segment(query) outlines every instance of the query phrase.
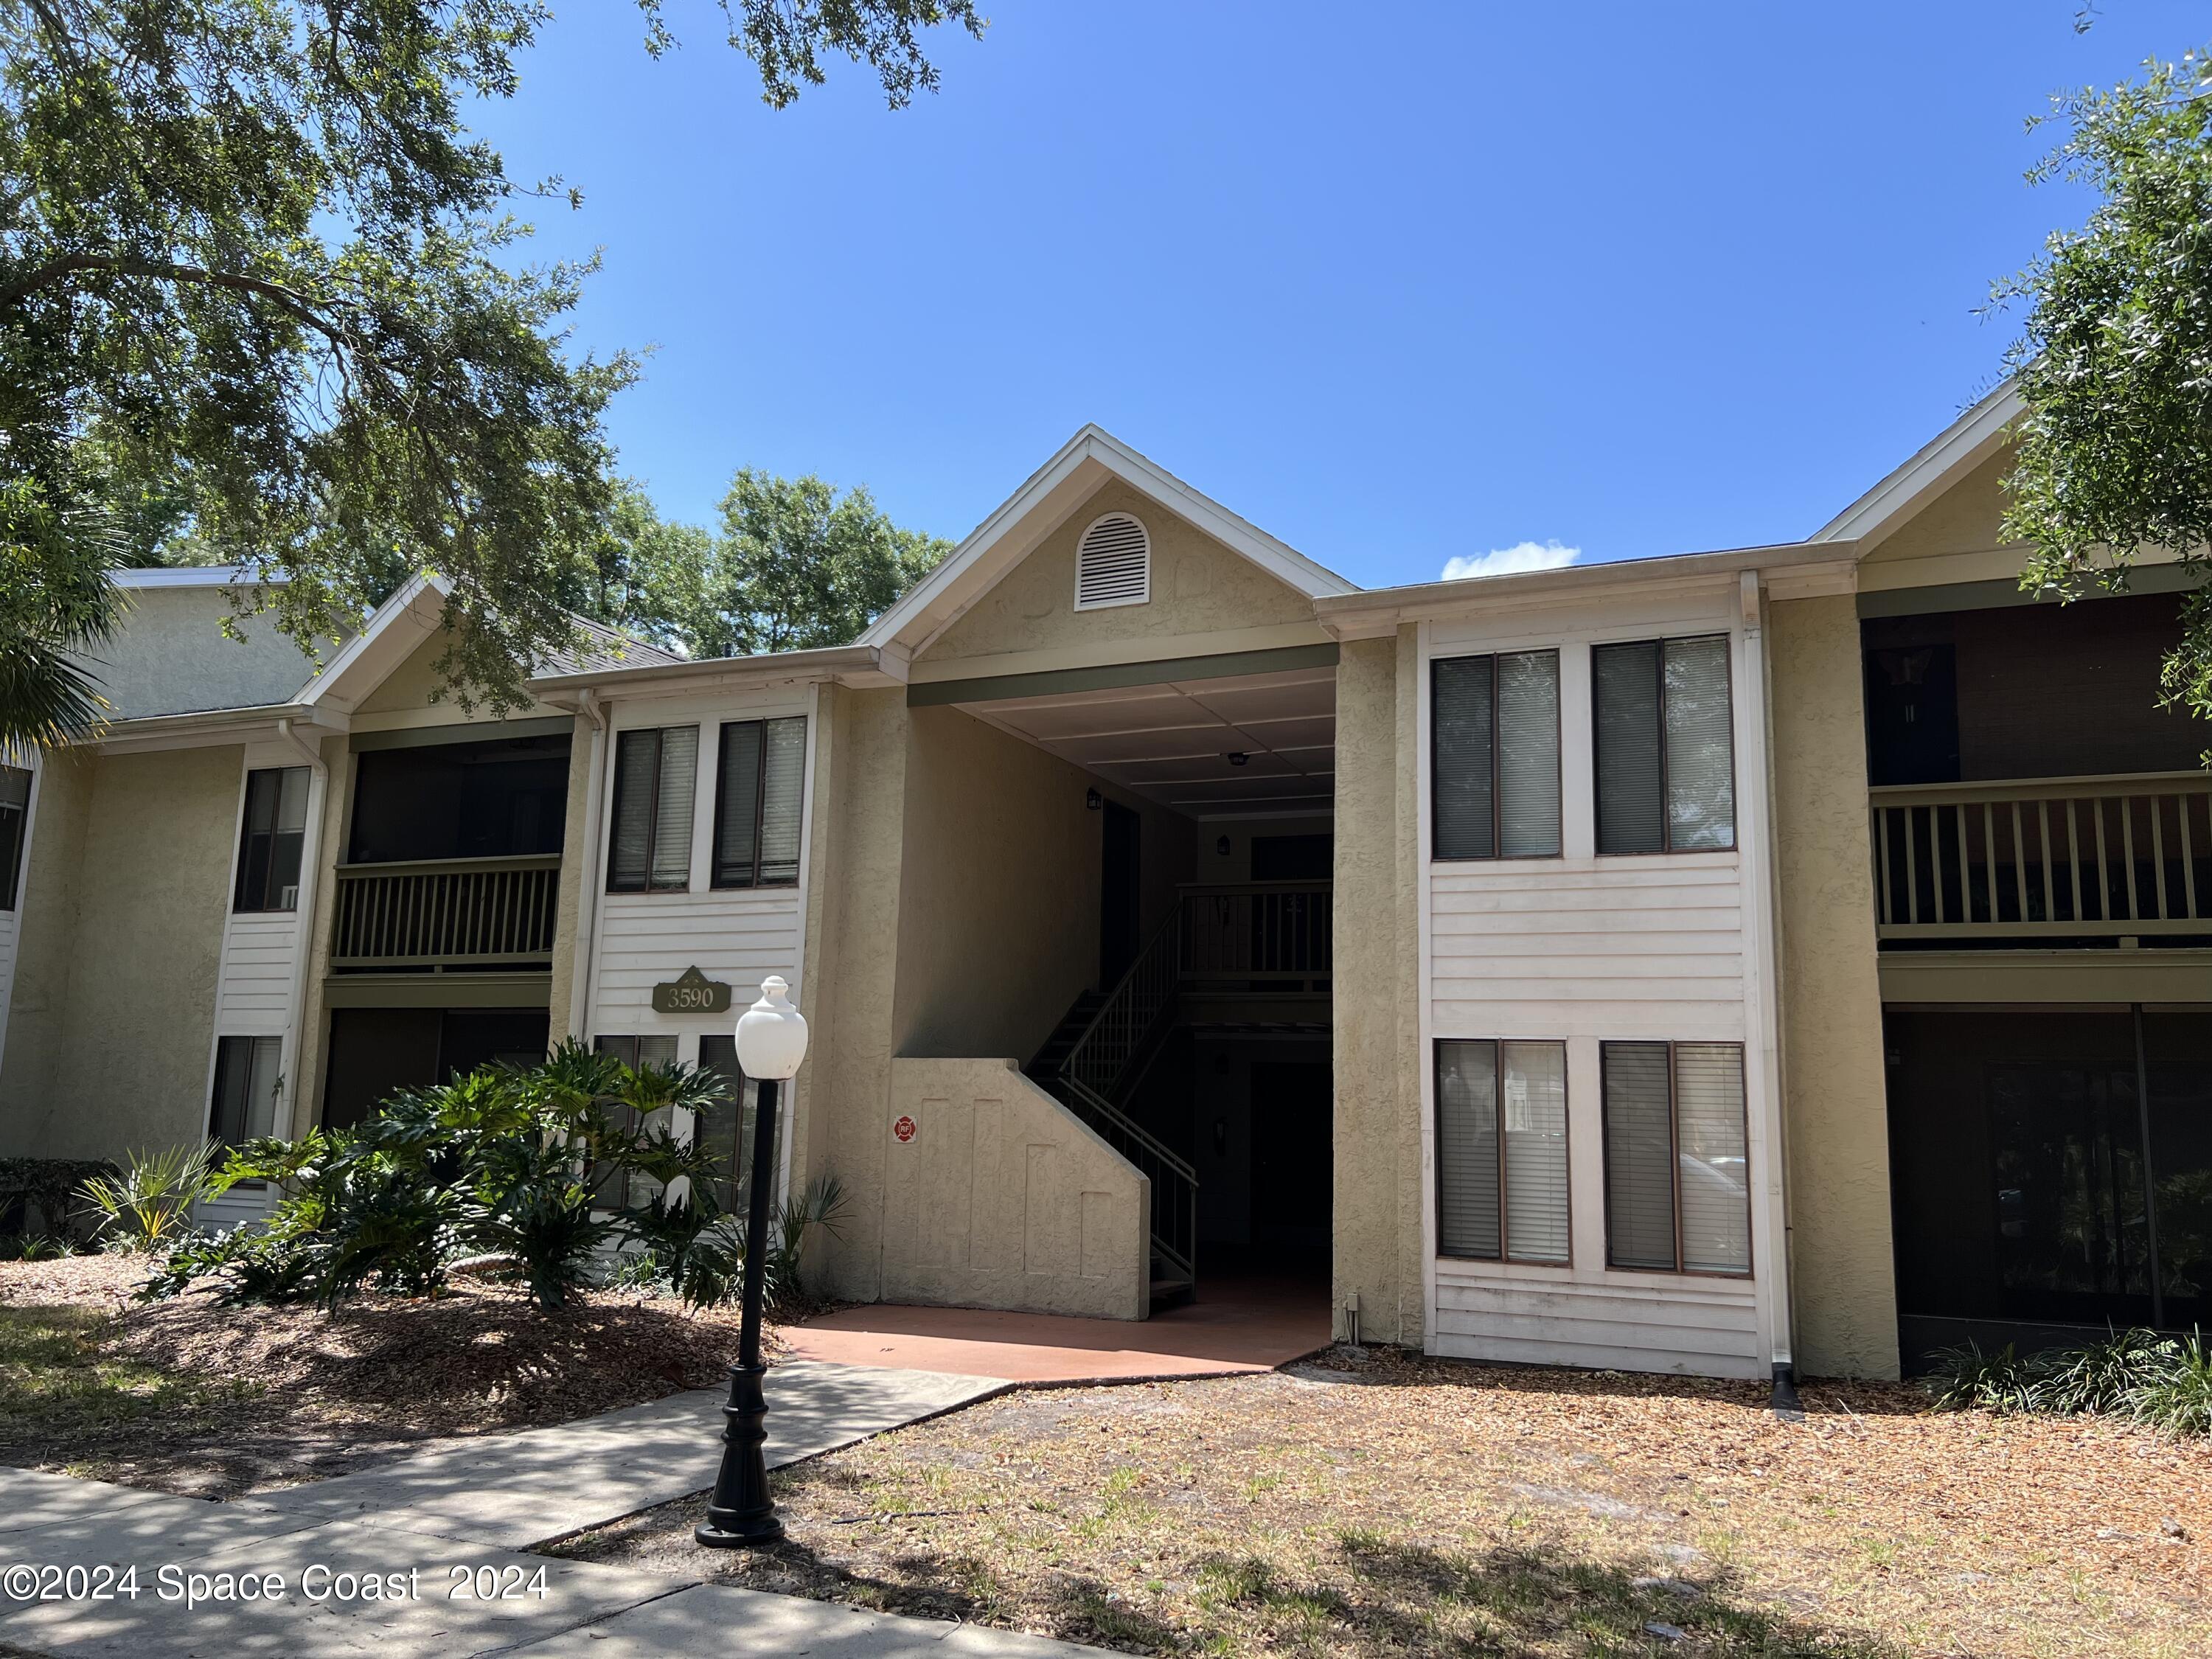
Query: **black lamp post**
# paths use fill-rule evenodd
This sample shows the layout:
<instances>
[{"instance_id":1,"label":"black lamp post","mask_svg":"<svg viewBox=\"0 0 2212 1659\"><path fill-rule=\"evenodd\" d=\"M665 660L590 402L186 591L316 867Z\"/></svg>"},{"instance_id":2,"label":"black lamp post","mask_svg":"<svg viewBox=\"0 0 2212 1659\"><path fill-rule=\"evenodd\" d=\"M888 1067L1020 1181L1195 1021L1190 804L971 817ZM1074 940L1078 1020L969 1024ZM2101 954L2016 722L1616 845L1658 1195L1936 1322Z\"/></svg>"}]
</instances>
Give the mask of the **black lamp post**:
<instances>
[{"instance_id":1,"label":"black lamp post","mask_svg":"<svg viewBox=\"0 0 2212 1659\"><path fill-rule=\"evenodd\" d=\"M757 1082L758 1092L742 1279L742 1310L738 1359L730 1370L730 1395L724 1407L723 1454L705 1520L694 1532L698 1544L714 1548L750 1547L778 1541L785 1533L769 1492L764 1454L766 1407L760 1337L769 1212L775 1181L778 1086L794 1074L804 1057L807 1039L806 1023L789 1000L787 982L772 975L763 984L763 996L737 1022L736 1048L741 1072Z\"/></svg>"}]
</instances>

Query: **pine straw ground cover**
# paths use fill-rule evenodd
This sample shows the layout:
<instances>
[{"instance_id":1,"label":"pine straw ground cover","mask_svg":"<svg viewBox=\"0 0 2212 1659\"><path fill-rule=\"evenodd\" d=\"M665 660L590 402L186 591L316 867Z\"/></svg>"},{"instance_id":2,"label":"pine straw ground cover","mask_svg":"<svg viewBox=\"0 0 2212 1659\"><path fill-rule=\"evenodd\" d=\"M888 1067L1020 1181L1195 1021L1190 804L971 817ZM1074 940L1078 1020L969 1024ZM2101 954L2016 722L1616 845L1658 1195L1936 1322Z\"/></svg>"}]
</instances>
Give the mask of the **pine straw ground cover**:
<instances>
[{"instance_id":1,"label":"pine straw ground cover","mask_svg":"<svg viewBox=\"0 0 2212 1659\"><path fill-rule=\"evenodd\" d=\"M1918 1391L1898 1385L1814 1385L1802 1425L1779 1422L1749 1385L1501 1368L1340 1349L1285 1373L1166 1384L1012 1395L781 1473L777 1488L791 1541L759 1555L708 1556L690 1542L702 1504L679 1503L569 1541L558 1552L892 1610L952 1617L1148 1653L1797 1656L1801 1659L1897 1659L1900 1656L2212 1655L2212 1449L2113 1424L1930 1413Z\"/></svg>"},{"instance_id":2,"label":"pine straw ground cover","mask_svg":"<svg viewBox=\"0 0 2212 1659\"><path fill-rule=\"evenodd\" d=\"M0 1464L38 1468L216 1498L297 1484L423 1449L431 1441L559 1422L721 1382L737 1340L735 1310L693 1315L672 1299L596 1291L562 1314L541 1314L519 1291L474 1285L434 1300L366 1296L328 1316L308 1308L220 1308L204 1291L150 1305L131 1299L149 1267L126 1256L86 1256L59 1261L0 1263Z\"/></svg>"}]
</instances>

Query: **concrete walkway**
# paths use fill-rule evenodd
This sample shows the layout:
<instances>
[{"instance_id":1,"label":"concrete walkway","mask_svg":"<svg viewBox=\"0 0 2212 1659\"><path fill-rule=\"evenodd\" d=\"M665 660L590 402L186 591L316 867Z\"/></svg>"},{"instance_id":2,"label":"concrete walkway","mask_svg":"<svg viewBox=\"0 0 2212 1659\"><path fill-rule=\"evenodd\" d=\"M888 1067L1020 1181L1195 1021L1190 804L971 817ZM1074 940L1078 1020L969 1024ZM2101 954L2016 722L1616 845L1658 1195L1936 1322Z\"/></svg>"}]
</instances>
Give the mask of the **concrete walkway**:
<instances>
[{"instance_id":1,"label":"concrete walkway","mask_svg":"<svg viewBox=\"0 0 2212 1659\"><path fill-rule=\"evenodd\" d=\"M789 1352L809 1358L851 1365L885 1365L1050 1385L1194 1377L1267 1371L1327 1347L1333 1336L1327 1286L1278 1275L1202 1273L1199 1300L1138 1322L947 1308L878 1304L846 1309L781 1331Z\"/></svg>"},{"instance_id":2,"label":"concrete walkway","mask_svg":"<svg viewBox=\"0 0 2212 1659\"><path fill-rule=\"evenodd\" d=\"M833 1604L715 1586L635 1570L524 1554L521 1549L705 1489L714 1474L720 1392L701 1391L551 1429L487 1437L260 1498L218 1504L31 1471L0 1468L0 1645L44 1655L185 1659L185 1656L463 1655L685 1655L714 1650L898 1659L932 1655L1052 1659L1101 1650L977 1627L869 1613ZM769 1462L779 1467L1002 1391L1000 1379L792 1362L772 1370ZM22 1573L48 1565L85 1571L55 1585L58 1600L32 1599ZM238 1581L246 1575L283 1593L244 1599Z\"/></svg>"}]
</instances>

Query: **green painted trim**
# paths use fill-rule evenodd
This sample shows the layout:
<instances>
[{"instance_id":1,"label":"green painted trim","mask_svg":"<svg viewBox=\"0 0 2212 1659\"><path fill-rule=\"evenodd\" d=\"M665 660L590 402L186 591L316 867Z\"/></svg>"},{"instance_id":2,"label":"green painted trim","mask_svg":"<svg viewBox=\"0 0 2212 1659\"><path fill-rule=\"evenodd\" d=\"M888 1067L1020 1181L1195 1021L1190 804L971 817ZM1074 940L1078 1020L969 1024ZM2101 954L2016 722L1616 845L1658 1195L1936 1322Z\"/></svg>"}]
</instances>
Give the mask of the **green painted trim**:
<instances>
[{"instance_id":1,"label":"green painted trim","mask_svg":"<svg viewBox=\"0 0 2212 1659\"><path fill-rule=\"evenodd\" d=\"M2000 580L1859 592L1856 600L1857 614L1863 620L1983 609L2002 608L2055 602L2022 590L2014 579ZM2197 572L2191 567L2179 563L2140 566L2130 573L2128 594L2185 592L2197 585ZM2119 597L2100 587L2091 587L2083 599Z\"/></svg>"},{"instance_id":2,"label":"green painted trim","mask_svg":"<svg viewBox=\"0 0 2212 1659\"><path fill-rule=\"evenodd\" d=\"M1070 694L1164 684L1169 682L1258 674L1338 665L1340 647L1333 641L1316 644L1061 670L908 684L906 706L915 708Z\"/></svg>"},{"instance_id":3,"label":"green painted trim","mask_svg":"<svg viewBox=\"0 0 2212 1659\"><path fill-rule=\"evenodd\" d=\"M399 975L370 974L333 975L325 979L323 1000L326 1008L550 1008L551 973L483 972Z\"/></svg>"},{"instance_id":4,"label":"green painted trim","mask_svg":"<svg viewBox=\"0 0 2212 1659\"><path fill-rule=\"evenodd\" d=\"M575 721L573 716L553 716L494 722L477 722L351 733L350 750L356 753L453 744L573 734Z\"/></svg>"}]
</instances>

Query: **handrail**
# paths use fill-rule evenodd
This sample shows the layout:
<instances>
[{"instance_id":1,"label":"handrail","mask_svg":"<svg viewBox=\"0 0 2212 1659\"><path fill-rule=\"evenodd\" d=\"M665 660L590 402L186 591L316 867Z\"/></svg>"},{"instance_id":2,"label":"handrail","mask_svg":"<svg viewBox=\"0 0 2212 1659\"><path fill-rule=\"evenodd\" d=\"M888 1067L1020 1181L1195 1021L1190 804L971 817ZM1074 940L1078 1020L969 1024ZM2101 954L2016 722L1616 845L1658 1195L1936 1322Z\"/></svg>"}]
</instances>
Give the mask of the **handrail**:
<instances>
[{"instance_id":1,"label":"handrail","mask_svg":"<svg viewBox=\"0 0 2212 1659\"><path fill-rule=\"evenodd\" d=\"M504 855L446 860L340 862L333 867L339 877L358 878L391 875L417 875L473 872L501 869L558 869L562 862L562 854Z\"/></svg>"},{"instance_id":2,"label":"handrail","mask_svg":"<svg viewBox=\"0 0 2212 1659\"><path fill-rule=\"evenodd\" d=\"M501 966L550 960L556 929L561 860L558 854L463 860L422 860L337 866L330 965L335 969Z\"/></svg>"},{"instance_id":3,"label":"handrail","mask_svg":"<svg viewBox=\"0 0 2212 1659\"><path fill-rule=\"evenodd\" d=\"M1125 1073L1159 1018L1174 1004L1177 986L1176 944L1181 919L1180 909L1172 910L1154 932L1076 1039L1061 1066L1064 1073L1084 1082L1100 1096L1111 1101L1126 1081Z\"/></svg>"},{"instance_id":4,"label":"handrail","mask_svg":"<svg viewBox=\"0 0 2212 1659\"><path fill-rule=\"evenodd\" d=\"M1333 883L1322 881L1194 885L1182 888L1178 905L1183 918L1177 968L1182 979L1256 982L1325 981L1331 974L1333 960Z\"/></svg>"},{"instance_id":5,"label":"handrail","mask_svg":"<svg viewBox=\"0 0 2212 1659\"><path fill-rule=\"evenodd\" d=\"M1885 940L2186 936L2212 933L2212 775L2188 772L1898 787L1869 791L1869 833L1878 939Z\"/></svg>"},{"instance_id":6,"label":"handrail","mask_svg":"<svg viewBox=\"0 0 2212 1659\"><path fill-rule=\"evenodd\" d=\"M1152 1251L1194 1280L1196 1181L1194 1168L1080 1081L1064 1073L1054 1080L1062 1101L1120 1154L1146 1176L1151 1188L1152 1213L1147 1221Z\"/></svg>"}]
</instances>

